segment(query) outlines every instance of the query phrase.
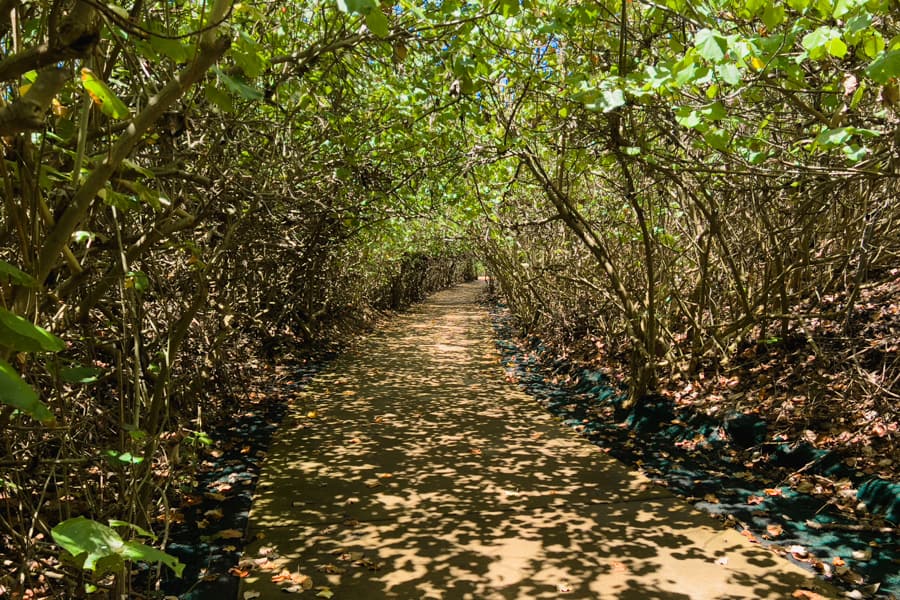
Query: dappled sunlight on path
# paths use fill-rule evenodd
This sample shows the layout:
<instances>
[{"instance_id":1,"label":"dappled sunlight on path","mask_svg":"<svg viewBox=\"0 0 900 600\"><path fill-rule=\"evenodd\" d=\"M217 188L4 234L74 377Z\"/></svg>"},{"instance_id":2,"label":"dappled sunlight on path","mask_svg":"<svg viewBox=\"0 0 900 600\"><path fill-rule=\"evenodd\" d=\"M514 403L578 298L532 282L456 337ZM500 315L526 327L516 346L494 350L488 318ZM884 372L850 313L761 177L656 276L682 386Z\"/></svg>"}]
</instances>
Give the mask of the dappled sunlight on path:
<instances>
[{"instance_id":1,"label":"dappled sunlight on path","mask_svg":"<svg viewBox=\"0 0 900 600\"><path fill-rule=\"evenodd\" d=\"M283 588L314 586L303 594L353 598L782 598L811 583L809 575L691 508L558 424L525 394L504 380L485 311L474 302L481 285L475 282L441 293L368 339L321 374L294 401L267 459L250 518L250 539L243 566L249 569L240 597L278 598Z\"/></svg>"}]
</instances>

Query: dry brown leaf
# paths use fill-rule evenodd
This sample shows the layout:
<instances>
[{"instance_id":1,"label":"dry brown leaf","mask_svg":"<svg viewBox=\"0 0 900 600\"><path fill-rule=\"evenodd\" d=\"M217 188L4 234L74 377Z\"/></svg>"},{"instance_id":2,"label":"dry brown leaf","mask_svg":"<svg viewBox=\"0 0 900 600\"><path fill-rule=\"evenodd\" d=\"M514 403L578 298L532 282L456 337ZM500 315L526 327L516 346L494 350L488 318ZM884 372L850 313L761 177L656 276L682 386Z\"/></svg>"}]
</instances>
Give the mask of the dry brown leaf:
<instances>
[{"instance_id":1,"label":"dry brown leaf","mask_svg":"<svg viewBox=\"0 0 900 600\"><path fill-rule=\"evenodd\" d=\"M218 532L215 537L221 539L238 539L243 537L243 532L237 529L226 529Z\"/></svg>"}]
</instances>

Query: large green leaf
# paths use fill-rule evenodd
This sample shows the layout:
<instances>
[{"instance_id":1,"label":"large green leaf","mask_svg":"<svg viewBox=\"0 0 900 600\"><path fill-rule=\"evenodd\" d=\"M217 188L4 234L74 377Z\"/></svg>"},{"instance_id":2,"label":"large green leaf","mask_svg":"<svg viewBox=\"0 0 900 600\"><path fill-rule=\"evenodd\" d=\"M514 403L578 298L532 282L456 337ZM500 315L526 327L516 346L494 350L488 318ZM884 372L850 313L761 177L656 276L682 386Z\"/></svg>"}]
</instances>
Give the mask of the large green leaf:
<instances>
[{"instance_id":1,"label":"large green leaf","mask_svg":"<svg viewBox=\"0 0 900 600\"><path fill-rule=\"evenodd\" d=\"M713 62L721 62L725 57L728 47L727 39L720 32L705 28L697 32L695 39L695 46L701 56Z\"/></svg>"},{"instance_id":2,"label":"large green leaf","mask_svg":"<svg viewBox=\"0 0 900 600\"><path fill-rule=\"evenodd\" d=\"M387 18L381 10L376 8L369 11L366 15L366 23L368 28L376 35L385 39L390 33L390 26Z\"/></svg>"},{"instance_id":3,"label":"large green leaf","mask_svg":"<svg viewBox=\"0 0 900 600\"><path fill-rule=\"evenodd\" d=\"M112 92L108 86L93 73L90 69L81 68L81 79L83 87L88 93L94 103L98 105L103 113L115 119L125 119L130 117L130 112L127 106Z\"/></svg>"},{"instance_id":4,"label":"large green leaf","mask_svg":"<svg viewBox=\"0 0 900 600\"><path fill-rule=\"evenodd\" d=\"M216 74L230 92L247 100L259 100L263 98L263 94L257 89L237 78L224 73L221 69L215 69Z\"/></svg>"},{"instance_id":5,"label":"large green leaf","mask_svg":"<svg viewBox=\"0 0 900 600\"><path fill-rule=\"evenodd\" d=\"M815 59L823 58L828 55L840 58L846 55L848 49L846 44L841 38L841 33L837 29L826 26L821 26L804 36L801 42L802 47L808 51L810 58Z\"/></svg>"},{"instance_id":6,"label":"large green leaf","mask_svg":"<svg viewBox=\"0 0 900 600\"><path fill-rule=\"evenodd\" d=\"M26 287L36 287L37 283L35 279L26 273L22 271L13 265L3 260L0 260L0 278L4 278L13 283L19 285Z\"/></svg>"},{"instance_id":7,"label":"large green leaf","mask_svg":"<svg viewBox=\"0 0 900 600\"><path fill-rule=\"evenodd\" d=\"M4 308L0 308L0 346L4 346L11 350L23 352L58 352L65 347L64 342L53 334Z\"/></svg>"},{"instance_id":8,"label":"large green leaf","mask_svg":"<svg viewBox=\"0 0 900 600\"><path fill-rule=\"evenodd\" d=\"M160 562L171 569L180 577L185 566L177 558L157 549L135 541L124 541L112 528L92 520L79 516L62 522L52 529L51 533L56 543L72 556L82 567L99 575L111 572L124 563L124 559L151 562Z\"/></svg>"},{"instance_id":9,"label":"large green leaf","mask_svg":"<svg viewBox=\"0 0 900 600\"><path fill-rule=\"evenodd\" d=\"M886 84L891 78L900 77L900 49L895 49L884 53L877 57L867 68L866 73L871 79L881 84Z\"/></svg>"},{"instance_id":10,"label":"large green leaf","mask_svg":"<svg viewBox=\"0 0 900 600\"><path fill-rule=\"evenodd\" d=\"M375 0L338 0L337 4L339 9L343 12L354 13L359 13L363 14L374 8L378 8Z\"/></svg>"},{"instance_id":11,"label":"large green leaf","mask_svg":"<svg viewBox=\"0 0 900 600\"><path fill-rule=\"evenodd\" d=\"M0 402L19 410L37 420L43 422L53 421L54 417L47 406L40 401L34 389L23 380L11 365L0 359Z\"/></svg>"},{"instance_id":12,"label":"large green leaf","mask_svg":"<svg viewBox=\"0 0 900 600\"><path fill-rule=\"evenodd\" d=\"M93 367L81 366L72 366L74 367L61 368L59 372L60 377L63 381L68 383L89 384L97 382L102 374L102 370Z\"/></svg>"}]
</instances>

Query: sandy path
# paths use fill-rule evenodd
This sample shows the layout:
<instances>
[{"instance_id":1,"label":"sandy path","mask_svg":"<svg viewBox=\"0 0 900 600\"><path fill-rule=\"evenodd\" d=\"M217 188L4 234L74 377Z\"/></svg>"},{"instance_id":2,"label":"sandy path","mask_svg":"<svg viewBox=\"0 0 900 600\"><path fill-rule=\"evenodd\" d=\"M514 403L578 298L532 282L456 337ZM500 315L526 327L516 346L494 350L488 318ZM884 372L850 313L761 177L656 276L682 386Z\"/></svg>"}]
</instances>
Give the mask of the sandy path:
<instances>
[{"instance_id":1,"label":"sandy path","mask_svg":"<svg viewBox=\"0 0 900 600\"><path fill-rule=\"evenodd\" d=\"M812 585L809 574L712 520L605 454L552 419L524 393L506 381L499 366L486 311L474 302L482 286L475 282L440 293L359 344L359 348L337 360L296 399L268 454L251 514L245 563L254 565L243 583L239 598L285 598L284 588L314 585L300 596L345 599L416 598L619 598L789 598L797 588ZM279 572L296 580L271 581Z\"/></svg>"}]
</instances>

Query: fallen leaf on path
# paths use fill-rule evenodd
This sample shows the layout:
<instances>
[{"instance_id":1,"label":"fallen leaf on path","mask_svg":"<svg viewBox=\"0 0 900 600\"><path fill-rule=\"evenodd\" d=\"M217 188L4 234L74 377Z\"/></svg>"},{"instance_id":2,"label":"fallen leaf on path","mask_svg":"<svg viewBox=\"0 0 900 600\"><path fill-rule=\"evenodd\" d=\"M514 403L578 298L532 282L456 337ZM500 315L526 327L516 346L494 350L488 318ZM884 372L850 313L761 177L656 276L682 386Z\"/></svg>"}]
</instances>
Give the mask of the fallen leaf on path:
<instances>
[{"instance_id":1,"label":"fallen leaf on path","mask_svg":"<svg viewBox=\"0 0 900 600\"><path fill-rule=\"evenodd\" d=\"M798 589L793 592L792 597L795 598L799 598L809 600L826 600L826 597L819 594L810 590L806 590Z\"/></svg>"},{"instance_id":2,"label":"fallen leaf on path","mask_svg":"<svg viewBox=\"0 0 900 600\"><path fill-rule=\"evenodd\" d=\"M856 550L852 551L851 555L854 560L861 561L865 562L871 559L872 555L872 550L869 548L862 550Z\"/></svg>"},{"instance_id":3,"label":"fallen leaf on path","mask_svg":"<svg viewBox=\"0 0 900 600\"><path fill-rule=\"evenodd\" d=\"M572 592L572 588L566 583L561 583L557 585L557 591L560 593L568 593Z\"/></svg>"},{"instance_id":4,"label":"fallen leaf on path","mask_svg":"<svg viewBox=\"0 0 900 600\"><path fill-rule=\"evenodd\" d=\"M243 599L246 600L253 600L257 598L260 598L261 594L260 592L250 591L246 591L243 595Z\"/></svg>"},{"instance_id":5,"label":"fallen leaf on path","mask_svg":"<svg viewBox=\"0 0 900 600\"><path fill-rule=\"evenodd\" d=\"M249 576L250 572L249 570L238 568L240 567L231 567L228 572L232 575L239 578L245 578Z\"/></svg>"},{"instance_id":6,"label":"fallen leaf on path","mask_svg":"<svg viewBox=\"0 0 900 600\"><path fill-rule=\"evenodd\" d=\"M623 562L617 561L612 561L611 563L613 572L627 572L628 568Z\"/></svg>"},{"instance_id":7,"label":"fallen leaf on path","mask_svg":"<svg viewBox=\"0 0 900 600\"><path fill-rule=\"evenodd\" d=\"M359 444L363 441L358 437L354 437L349 440L349 443L355 444Z\"/></svg>"},{"instance_id":8,"label":"fallen leaf on path","mask_svg":"<svg viewBox=\"0 0 900 600\"><path fill-rule=\"evenodd\" d=\"M783 496L783 489L779 488L768 488L764 490L764 491L766 495L774 497L778 497Z\"/></svg>"},{"instance_id":9,"label":"fallen leaf on path","mask_svg":"<svg viewBox=\"0 0 900 600\"><path fill-rule=\"evenodd\" d=\"M334 595L330 588L323 587L318 589L319 590L316 596L328 599L333 597Z\"/></svg>"},{"instance_id":10,"label":"fallen leaf on path","mask_svg":"<svg viewBox=\"0 0 900 600\"><path fill-rule=\"evenodd\" d=\"M364 556L364 552L343 552L339 557L340 560L347 561L356 561L361 560Z\"/></svg>"},{"instance_id":11,"label":"fallen leaf on path","mask_svg":"<svg viewBox=\"0 0 900 600\"><path fill-rule=\"evenodd\" d=\"M750 541L754 543L758 543L758 541L752 532L748 529L743 529L740 533Z\"/></svg>"},{"instance_id":12,"label":"fallen leaf on path","mask_svg":"<svg viewBox=\"0 0 900 600\"><path fill-rule=\"evenodd\" d=\"M477 456L482 454L483 453L481 449L477 448L471 448L470 451L470 453Z\"/></svg>"},{"instance_id":13,"label":"fallen leaf on path","mask_svg":"<svg viewBox=\"0 0 900 600\"><path fill-rule=\"evenodd\" d=\"M322 565L318 567L319 571L329 574L341 574L347 571L345 569L337 566L329 563L329 564Z\"/></svg>"},{"instance_id":14,"label":"fallen leaf on path","mask_svg":"<svg viewBox=\"0 0 900 600\"><path fill-rule=\"evenodd\" d=\"M221 539L237 539L243 537L243 532L237 529L226 529L218 532L214 537Z\"/></svg>"},{"instance_id":15,"label":"fallen leaf on path","mask_svg":"<svg viewBox=\"0 0 900 600\"><path fill-rule=\"evenodd\" d=\"M783 526L779 524L767 524L767 533L773 537L777 537L783 534Z\"/></svg>"},{"instance_id":16,"label":"fallen leaf on path","mask_svg":"<svg viewBox=\"0 0 900 600\"><path fill-rule=\"evenodd\" d=\"M288 569L283 569L279 573L272 576L270 580L274 583L280 583L292 580L291 579L291 573Z\"/></svg>"},{"instance_id":17,"label":"fallen leaf on path","mask_svg":"<svg viewBox=\"0 0 900 600\"><path fill-rule=\"evenodd\" d=\"M762 503L765 502L765 497L761 496L752 495L748 497L747 502L748 505L757 505Z\"/></svg>"},{"instance_id":18,"label":"fallen leaf on path","mask_svg":"<svg viewBox=\"0 0 900 600\"><path fill-rule=\"evenodd\" d=\"M307 412L307 418L316 418L317 416L317 412L316 410L312 410Z\"/></svg>"}]
</instances>

